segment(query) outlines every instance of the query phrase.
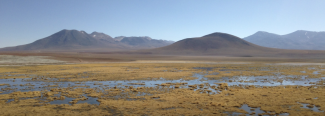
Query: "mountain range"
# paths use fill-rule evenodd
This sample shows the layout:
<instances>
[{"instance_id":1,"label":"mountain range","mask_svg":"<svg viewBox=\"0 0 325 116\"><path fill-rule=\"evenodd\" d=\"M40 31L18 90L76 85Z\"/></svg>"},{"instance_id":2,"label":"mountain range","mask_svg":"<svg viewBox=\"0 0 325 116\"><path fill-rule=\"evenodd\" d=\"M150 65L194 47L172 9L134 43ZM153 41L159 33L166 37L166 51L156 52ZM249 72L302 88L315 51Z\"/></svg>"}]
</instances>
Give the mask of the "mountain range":
<instances>
[{"instance_id":1,"label":"mountain range","mask_svg":"<svg viewBox=\"0 0 325 116\"><path fill-rule=\"evenodd\" d=\"M8 47L0 49L0 51L103 51L126 50L131 50L144 49L155 48L169 45L173 43L173 41L159 40L150 38L146 36L142 37L123 37L119 39L115 39L108 35L103 33L95 32L89 34L84 31L72 30L62 30L42 39L36 41L29 44L12 47Z\"/></svg>"},{"instance_id":2,"label":"mountain range","mask_svg":"<svg viewBox=\"0 0 325 116\"><path fill-rule=\"evenodd\" d=\"M309 31L300 30L284 35L280 35L267 32L260 31L250 36L243 38L243 39L247 41L261 46L274 48L287 49L291 49L310 50L325 50L325 32L317 32Z\"/></svg>"},{"instance_id":3,"label":"mountain range","mask_svg":"<svg viewBox=\"0 0 325 116\"><path fill-rule=\"evenodd\" d=\"M315 50L298 50L282 49L265 47L254 44L233 35L225 33L216 32L216 33L209 34L201 37L189 38L184 39L176 42L170 45L163 47L146 50L141 51L144 52L154 54L176 55L195 56L224 56L245 57L272 57L305 58L310 58L321 59L325 57L325 51Z\"/></svg>"},{"instance_id":4,"label":"mountain range","mask_svg":"<svg viewBox=\"0 0 325 116\"><path fill-rule=\"evenodd\" d=\"M153 39L146 36L135 37L135 36L130 37L120 36L113 38L110 36L103 33L95 32L88 34L84 31L72 30L63 30L47 37L43 38L29 44L12 47L2 48L0 51L73 51L107 53L114 53L113 51L120 51L116 53L133 54L153 54L176 55L208 55L229 56L252 57L267 57L271 56L274 57L278 56L299 57L311 56L320 57L325 56L325 51L309 50L286 50L294 46L302 49L302 46L314 45L315 49L321 49L325 43L322 43L324 36L322 32L314 32L314 33L303 31L297 31L293 33L285 35L278 35L265 32L258 32L250 36L243 39L230 34L217 32L200 37L188 38L175 42L170 41ZM279 46L286 47L286 49L279 49Z\"/></svg>"}]
</instances>

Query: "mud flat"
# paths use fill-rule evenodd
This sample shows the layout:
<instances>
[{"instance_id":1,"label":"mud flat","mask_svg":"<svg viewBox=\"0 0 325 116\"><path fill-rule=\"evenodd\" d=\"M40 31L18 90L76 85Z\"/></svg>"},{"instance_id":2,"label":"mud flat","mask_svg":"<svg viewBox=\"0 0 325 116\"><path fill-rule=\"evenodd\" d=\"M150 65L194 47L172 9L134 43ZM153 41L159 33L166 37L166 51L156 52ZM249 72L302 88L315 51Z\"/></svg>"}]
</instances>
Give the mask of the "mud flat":
<instances>
[{"instance_id":1,"label":"mud flat","mask_svg":"<svg viewBox=\"0 0 325 116\"><path fill-rule=\"evenodd\" d=\"M110 63L106 64L71 64L49 65L17 66L0 66L0 115L109 115L244 115L324 115L325 105L325 66L321 65L291 65L249 64L222 64L178 63Z\"/></svg>"}]
</instances>

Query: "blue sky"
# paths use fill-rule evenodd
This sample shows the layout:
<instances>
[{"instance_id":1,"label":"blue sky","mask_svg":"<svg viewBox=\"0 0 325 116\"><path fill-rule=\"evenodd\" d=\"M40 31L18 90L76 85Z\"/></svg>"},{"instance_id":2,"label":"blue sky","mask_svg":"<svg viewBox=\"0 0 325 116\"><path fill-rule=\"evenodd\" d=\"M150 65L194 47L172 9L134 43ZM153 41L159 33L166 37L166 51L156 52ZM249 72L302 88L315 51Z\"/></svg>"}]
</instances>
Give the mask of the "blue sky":
<instances>
[{"instance_id":1,"label":"blue sky","mask_svg":"<svg viewBox=\"0 0 325 116\"><path fill-rule=\"evenodd\" d=\"M70 29L83 30L89 33L95 31L105 33L113 37L120 36L149 36L156 39L161 39L177 41L186 38L203 36L215 32L222 32L232 34L239 37L246 37L258 31L265 31L278 34L286 34L298 30L321 31L325 31L325 0L0 0L0 47L12 46L30 43L38 39L46 37L63 29Z\"/></svg>"}]
</instances>

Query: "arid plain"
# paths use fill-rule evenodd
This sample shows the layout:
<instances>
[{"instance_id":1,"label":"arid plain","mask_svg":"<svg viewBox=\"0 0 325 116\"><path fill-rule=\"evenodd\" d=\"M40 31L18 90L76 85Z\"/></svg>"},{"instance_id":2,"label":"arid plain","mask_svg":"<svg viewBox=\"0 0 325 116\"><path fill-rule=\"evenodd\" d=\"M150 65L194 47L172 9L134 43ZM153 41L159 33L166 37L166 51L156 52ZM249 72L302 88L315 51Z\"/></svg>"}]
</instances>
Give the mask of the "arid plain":
<instances>
[{"instance_id":1,"label":"arid plain","mask_svg":"<svg viewBox=\"0 0 325 116\"><path fill-rule=\"evenodd\" d=\"M53 35L25 45L0 49L0 115L146 115L154 116L159 115L294 115L324 115L325 105L325 51L309 50L289 50L263 47L253 44L235 36L224 33L213 33L200 37L183 39L167 46L148 49L130 49L138 47L128 45L125 49L117 50L109 48L111 44L122 46L127 45L108 38L106 40L98 39L82 31L72 30L63 30ZM149 42L154 40L139 37L128 40L144 40ZM66 43L57 44L62 41Z\"/></svg>"},{"instance_id":2,"label":"arid plain","mask_svg":"<svg viewBox=\"0 0 325 116\"><path fill-rule=\"evenodd\" d=\"M239 0L208 0L202 1L194 0L41 0L0 0L0 116L325 116L325 14L325 0L301 0L297 1L281 0L251 0L247 1Z\"/></svg>"},{"instance_id":3,"label":"arid plain","mask_svg":"<svg viewBox=\"0 0 325 116\"><path fill-rule=\"evenodd\" d=\"M215 56L187 56L165 55L118 53L27 53L11 52L0 55L0 89L0 115L324 115L325 101L325 64L322 58L304 58L284 57L280 58L264 57L237 57Z\"/></svg>"}]
</instances>

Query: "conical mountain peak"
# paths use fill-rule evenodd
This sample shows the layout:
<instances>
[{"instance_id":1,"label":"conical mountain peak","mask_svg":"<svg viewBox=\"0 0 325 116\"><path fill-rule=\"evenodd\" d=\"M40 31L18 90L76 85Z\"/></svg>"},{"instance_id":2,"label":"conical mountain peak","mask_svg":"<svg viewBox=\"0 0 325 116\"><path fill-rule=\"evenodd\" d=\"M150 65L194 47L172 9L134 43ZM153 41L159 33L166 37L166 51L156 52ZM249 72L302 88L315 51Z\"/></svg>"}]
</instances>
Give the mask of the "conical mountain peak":
<instances>
[{"instance_id":1,"label":"conical mountain peak","mask_svg":"<svg viewBox=\"0 0 325 116\"><path fill-rule=\"evenodd\" d=\"M155 49L155 52L159 53L176 54L191 54L195 55L204 54L228 54L243 55L247 55L249 50L249 52L258 52L269 51L269 49L250 43L236 36L224 33L217 32L200 37L196 38L190 38L184 39L173 44L165 47Z\"/></svg>"},{"instance_id":2,"label":"conical mountain peak","mask_svg":"<svg viewBox=\"0 0 325 116\"><path fill-rule=\"evenodd\" d=\"M203 36L204 37L224 37L231 36L236 37L234 36L226 33L216 32L214 33L213 33Z\"/></svg>"}]
</instances>

